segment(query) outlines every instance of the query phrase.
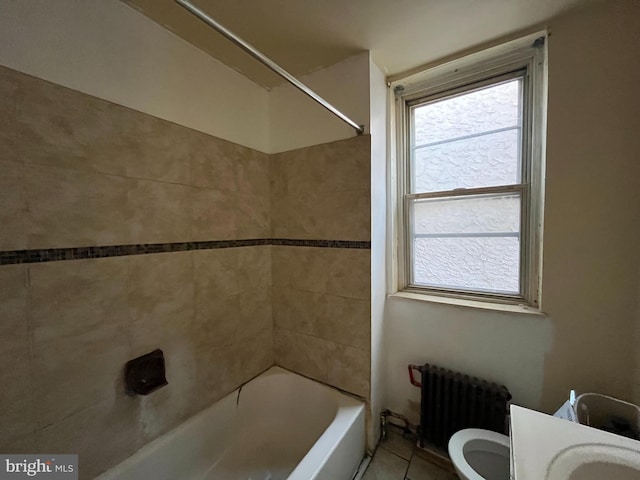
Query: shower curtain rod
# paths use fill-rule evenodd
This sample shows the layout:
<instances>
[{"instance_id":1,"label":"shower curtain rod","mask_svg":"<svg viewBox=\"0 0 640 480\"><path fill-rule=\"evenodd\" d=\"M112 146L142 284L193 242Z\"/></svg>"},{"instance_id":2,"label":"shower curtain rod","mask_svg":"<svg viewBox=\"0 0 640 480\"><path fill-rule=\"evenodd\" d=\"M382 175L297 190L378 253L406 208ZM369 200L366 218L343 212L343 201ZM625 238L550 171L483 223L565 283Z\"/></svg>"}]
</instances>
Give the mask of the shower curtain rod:
<instances>
[{"instance_id":1,"label":"shower curtain rod","mask_svg":"<svg viewBox=\"0 0 640 480\"><path fill-rule=\"evenodd\" d=\"M212 18L202 10L191 3L187 0L175 0L178 4L231 41L250 55L262 63L304 93L356 130L357 134L360 135L364 132L364 126L358 124L344 114L307 86L251 45L249 44Z\"/></svg>"}]
</instances>

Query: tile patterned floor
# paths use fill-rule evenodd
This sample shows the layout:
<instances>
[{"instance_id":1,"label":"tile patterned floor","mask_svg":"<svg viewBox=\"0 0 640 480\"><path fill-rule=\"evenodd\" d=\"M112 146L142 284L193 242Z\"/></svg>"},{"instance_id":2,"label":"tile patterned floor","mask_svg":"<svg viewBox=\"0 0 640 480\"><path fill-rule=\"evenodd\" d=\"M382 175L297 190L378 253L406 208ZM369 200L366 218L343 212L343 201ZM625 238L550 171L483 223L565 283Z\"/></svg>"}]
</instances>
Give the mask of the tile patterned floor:
<instances>
[{"instance_id":1,"label":"tile patterned floor","mask_svg":"<svg viewBox=\"0 0 640 480\"><path fill-rule=\"evenodd\" d=\"M433 464L416 454L415 439L403 438L402 429L389 424L387 438L380 442L362 480L458 480L457 476L451 472Z\"/></svg>"}]
</instances>

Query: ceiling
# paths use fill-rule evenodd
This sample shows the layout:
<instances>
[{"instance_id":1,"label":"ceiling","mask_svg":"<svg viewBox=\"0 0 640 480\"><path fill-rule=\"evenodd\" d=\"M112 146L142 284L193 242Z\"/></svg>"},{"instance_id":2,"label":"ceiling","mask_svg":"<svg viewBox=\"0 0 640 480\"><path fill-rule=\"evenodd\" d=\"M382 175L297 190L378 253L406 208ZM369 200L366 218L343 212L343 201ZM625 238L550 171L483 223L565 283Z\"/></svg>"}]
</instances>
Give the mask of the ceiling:
<instances>
[{"instance_id":1,"label":"ceiling","mask_svg":"<svg viewBox=\"0 0 640 480\"><path fill-rule=\"evenodd\" d=\"M299 76L333 64L362 51L371 50L375 62L389 77L489 41L532 27L570 9L597 0L191 0L201 9L295 75ZM123 0L150 18L263 87L270 88L282 82L279 77L171 0Z\"/></svg>"}]
</instances>

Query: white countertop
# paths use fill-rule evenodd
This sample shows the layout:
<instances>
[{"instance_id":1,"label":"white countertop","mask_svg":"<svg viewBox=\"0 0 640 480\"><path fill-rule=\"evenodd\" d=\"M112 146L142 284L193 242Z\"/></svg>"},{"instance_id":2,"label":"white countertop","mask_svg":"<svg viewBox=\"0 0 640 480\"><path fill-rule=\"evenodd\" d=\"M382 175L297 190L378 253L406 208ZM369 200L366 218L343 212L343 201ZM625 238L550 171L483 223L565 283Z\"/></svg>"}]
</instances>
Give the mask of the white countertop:
<instances>
[{"instance_id":1,"label":"white countertop","mask_svg":"<svg viewBox=\"0 0 640 480\"><path fill-rule=\"evenodd\" d=\"M511 405L511 447L512 479L517 480L541 480L547 478L547 469L558 453L572 446L593 444L604 445L609 445L637 451L640 456L640 442L545 414L514 405Z\"/></svg>"}]
</instances>

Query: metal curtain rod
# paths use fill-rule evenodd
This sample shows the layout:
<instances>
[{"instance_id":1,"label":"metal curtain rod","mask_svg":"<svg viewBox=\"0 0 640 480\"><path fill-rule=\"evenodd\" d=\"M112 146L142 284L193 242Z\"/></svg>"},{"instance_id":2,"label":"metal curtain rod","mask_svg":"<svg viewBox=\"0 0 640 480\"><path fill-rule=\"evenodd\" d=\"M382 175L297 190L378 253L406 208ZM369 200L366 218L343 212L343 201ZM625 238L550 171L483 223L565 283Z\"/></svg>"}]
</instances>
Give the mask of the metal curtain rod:
<instances>
[{"instance_id":1,"label":"metal curtain rod","mask_svg":"<svg viewBox=\"0 0 640 480\"><path fill-rule=\"evenodd\" d=\"M249 44L212 18L210 16L187 0L174 0L181 6L197 17L202 21L217 31L246 52L286 80L328 110L355 129L358 135L364 133L364 127L356 123L307 86L251 45Z\"/></svg>"}]
</instances>

